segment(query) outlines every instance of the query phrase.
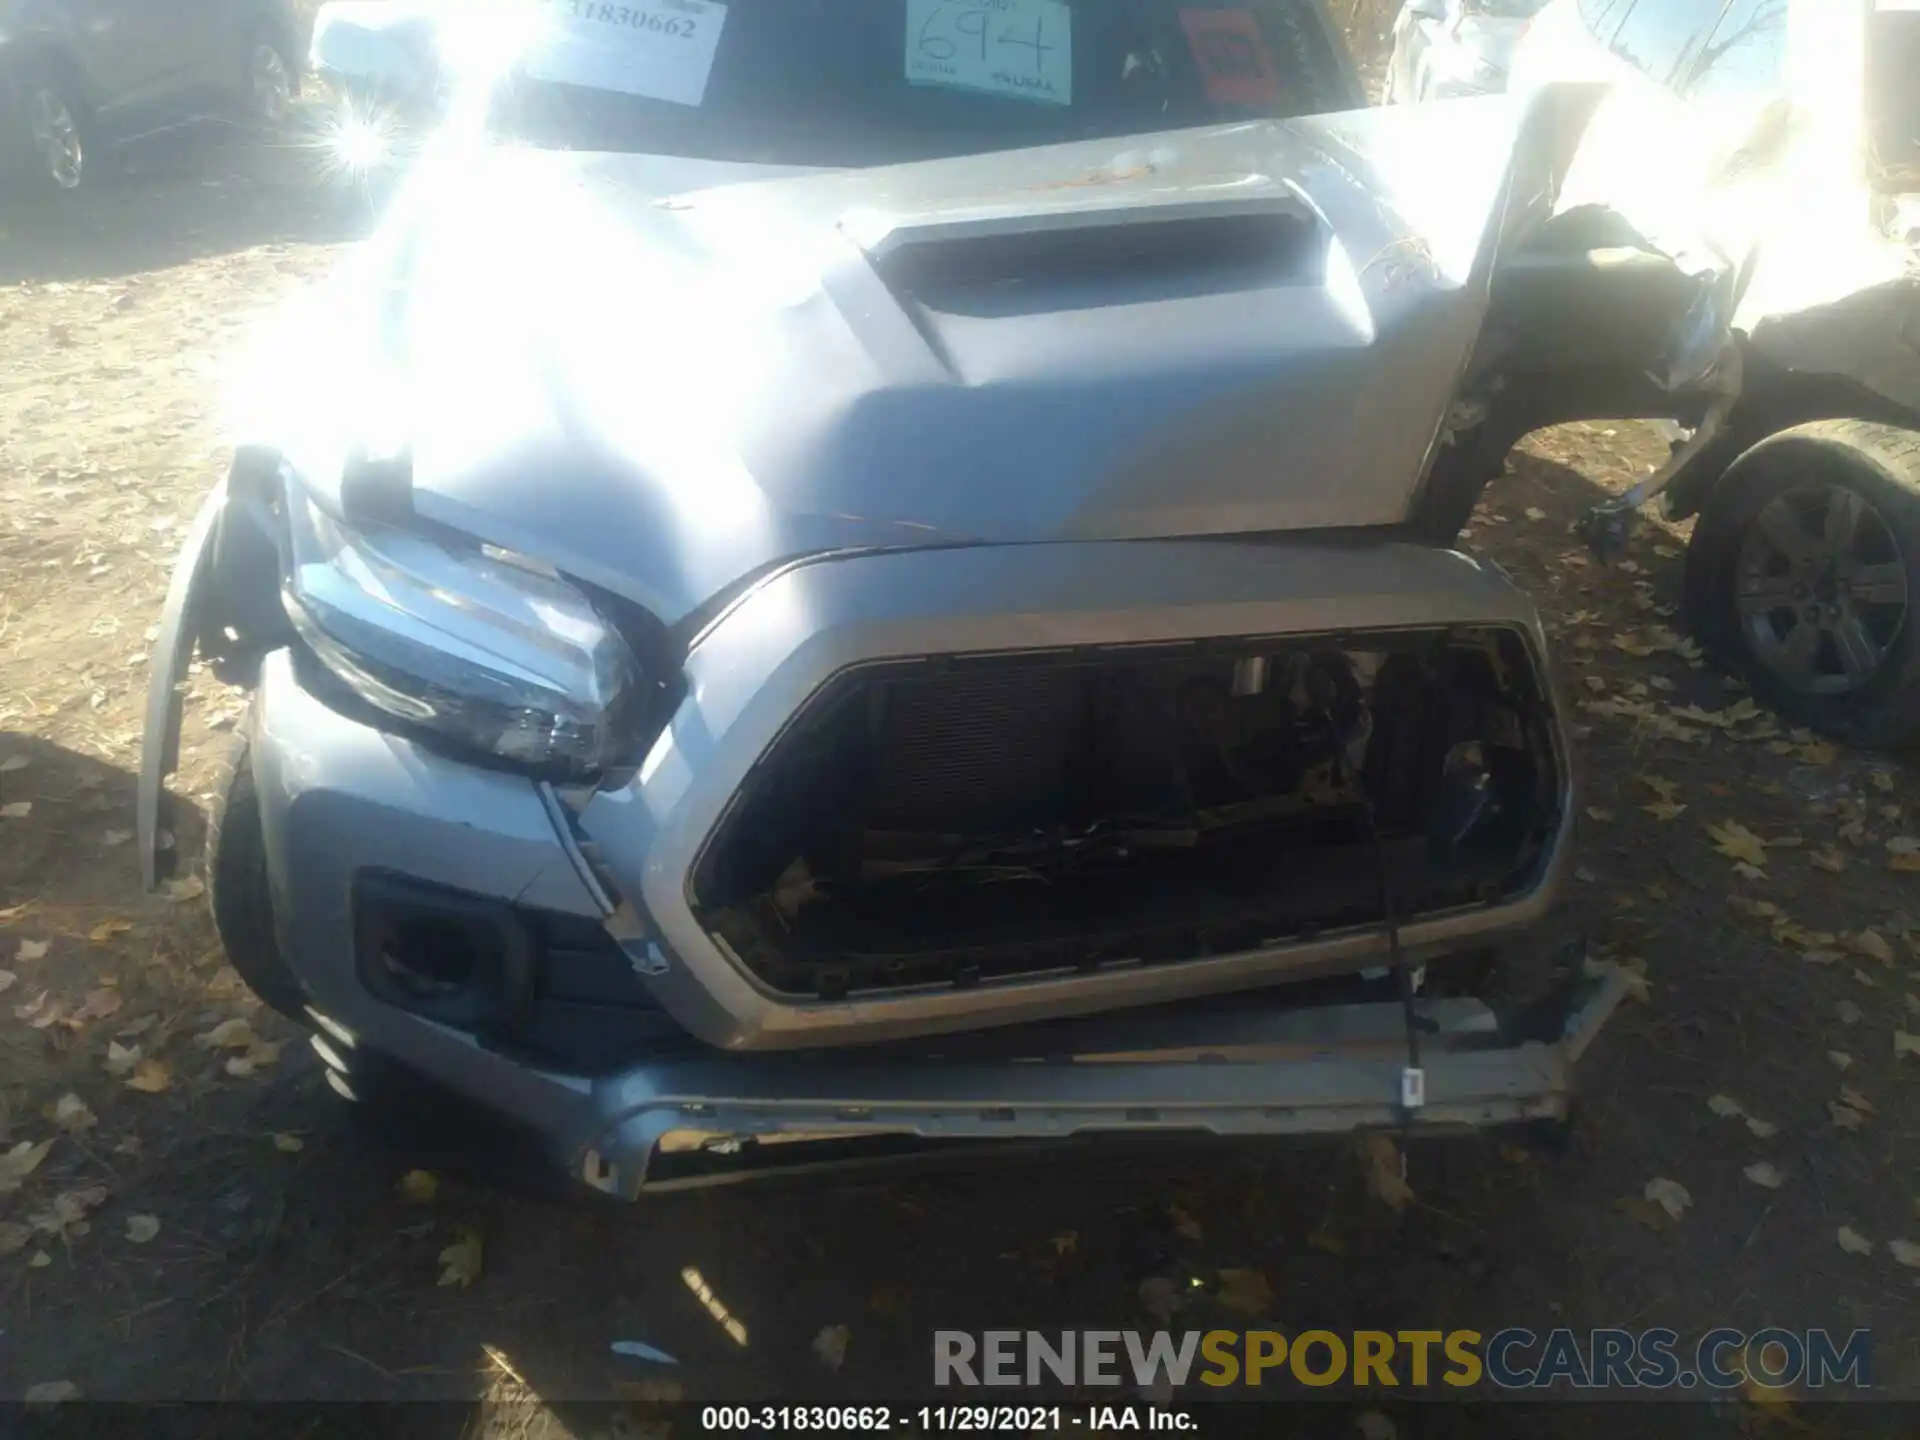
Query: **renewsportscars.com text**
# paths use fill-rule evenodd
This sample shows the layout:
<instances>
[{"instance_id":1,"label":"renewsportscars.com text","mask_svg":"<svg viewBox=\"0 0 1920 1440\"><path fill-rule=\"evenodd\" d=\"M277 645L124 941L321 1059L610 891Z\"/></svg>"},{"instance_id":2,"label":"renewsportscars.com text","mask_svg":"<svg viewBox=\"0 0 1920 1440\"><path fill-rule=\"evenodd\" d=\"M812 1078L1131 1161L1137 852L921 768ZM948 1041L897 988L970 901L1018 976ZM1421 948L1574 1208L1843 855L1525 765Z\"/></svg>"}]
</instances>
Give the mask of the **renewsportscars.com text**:
<instances>
[{"instance_id":1,"label":"renewsportscars.com text","mask_svg":"<svg viewBox=\"0 0 1920 1440\"><path fill-rule=\"evenodd\" d=\"M1580 1390L1733 1390L1749 1384L1766 1389L1871 1389L1871 1332L1716 1328L1687 1343L1671 1328L1536 1331L1511 1327L1486 1335L1473 1330L1328 1331L1035 1331L935 1332L934 1383L953 1387L1126 1386L1140 1389L1198 1384L1216 1388L1273 1385L1524 1390L1569 1387Z\"/></svg>"}]
</instances>

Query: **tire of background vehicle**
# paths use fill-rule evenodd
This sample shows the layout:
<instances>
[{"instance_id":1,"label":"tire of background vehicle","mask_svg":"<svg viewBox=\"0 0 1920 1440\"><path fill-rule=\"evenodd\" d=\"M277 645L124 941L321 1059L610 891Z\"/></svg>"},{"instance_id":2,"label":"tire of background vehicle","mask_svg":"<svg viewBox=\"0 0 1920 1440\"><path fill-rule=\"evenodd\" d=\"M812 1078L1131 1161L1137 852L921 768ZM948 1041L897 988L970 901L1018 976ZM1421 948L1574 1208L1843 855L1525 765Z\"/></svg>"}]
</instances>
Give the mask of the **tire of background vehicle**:
<instances>
[{"instance_id":1,"label":"tire of background vehicle","mask_svg":"<svg viewBox=\"0 0 1920 1440\"><path fill-rule=\"evenodd\" d=\"M1912 606L1920 599L1920 431L1855 420L1826 420L1775 433L1742 454L1713 485L1697 518L1686 561L1684 598L1690 621L1704 648L1716 662L1747 681L1755 694L1782 714L1830 736L1864 746L1896 749L1920 743L1920 632ZM1865 502L1867 517L1877 517L1895 546L1892 556L1880 563L1904 579L1903 610L1867 680L1845 693L1819 694L1789 683L1760 655L1737 606L1743 551L1768 508L1785 497L1807 495L1809 516L1820 488L1845 490ZM1810 605L1831 597L1827 589L1807 593ZM1849 538L1871 533L1870 522L1862 520ZM1875 618L1885 626L1884 609Z\"/></svg>"},{"instance_id":2,"label":"tire of background vehicle","mask_svg":"<svg viewBox=\"0 0 1920 1440\"><path fill-rule=\"evenodd\" d=\"M270 882L259 803L250 761L250 745L243 725L228 748L216 781L209 814L206 861L207 891L215 927L230 963L257 996L271 1008L305 1027L306 994L279 950L272 911Z\"/></svg>"},{"instance_id":3,"label":"tire of background vehicle","mask_svg":"<svg viewBox=\"0 0 1920 1440\"><path fill-rule=\"evenodd\" d=\"M56 58L45 58L30 62L14 75L15 113L6 119L25 135L29 159L22 178L30 190L44 194L56 194L80 189L89 183L96 167L92 162L94 139L91 118L70 68ZM41 126L60 124L62 116L70 130L73 149L64 167L56 166L41 131Z\"/></svg>"},{"instance_id":4,"label":"tire of background vehicle","mask_svg":"<svg viewBox=\"0 0 1920 1440\"><path fill-rule=\"evenodd\" d=\"M292 117L292 104L298 92L298 70L290 57L289 44L274 26L262 26L249 38L241 81L246 118L251 125L269 133L285 129Z\"/></svg>"}]
</instances>

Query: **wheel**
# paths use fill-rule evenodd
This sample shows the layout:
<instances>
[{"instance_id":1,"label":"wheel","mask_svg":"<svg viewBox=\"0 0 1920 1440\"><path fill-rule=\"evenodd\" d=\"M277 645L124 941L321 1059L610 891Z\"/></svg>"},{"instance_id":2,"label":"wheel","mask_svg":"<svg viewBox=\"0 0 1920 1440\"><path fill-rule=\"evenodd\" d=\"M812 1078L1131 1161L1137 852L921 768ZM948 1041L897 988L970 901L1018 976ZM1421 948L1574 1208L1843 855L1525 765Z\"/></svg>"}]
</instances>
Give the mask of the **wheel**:
<instances>
[{"instance_id":1,"label":"wheel","mask_svg":"<svg viewBox=\"0 0 1920 1440\"><path fill-rule=\"evenodd\" d=\"M1699 513L1686 561L1686 601L1694 626L1715 659L1747 680L1755 693L1782 713L1827 735L1865 745L1895 748L1920 740L1920 642L1910 616L1910 599L1920 587L1920 432L1860 421L1842 420L1810 423L1770 436L1740 456L1714 485Z\"/></svg>"},{"instance_id":2,"label":"wheel","mask_svg":"<svg viewBox=\"0 0 1920 1440\"><path fill-rule=\"evenodd\" d=\"M279 950L272 911L270 883L260 810L251 763L247 726L242 723L226 756L216 783L209 817L206 864L207 891L215 927L230 963L257 996L273 1010L306 1026L306 994Z\"/></svg>"},{"instance_id":3,"label":"wheel","mask_svg":"<svg viewBox=\"0 0 1920 1440\"><path fill-rule=\"evenodd\" d=\"M26 178L33 187L48 191L72 191L80 188L89 175L88 114L75 86L63 67L51 63L28 72L15 86L20 108L17 121L26 131L30 161Z\"/></svg>"},{"instance_id":4,"label":"wheel","mask_svg":"<svg viewBox=\"0 0 1920 1440\"><path fill-rule=\"evenodd\" d=\"M246 117L251 123L269 130L280 130L290 121L297 85L294 68L289 62L282 42L270 34L261 34L249 45L243 84L243 99Z\"/></svg>"}]
</instances>

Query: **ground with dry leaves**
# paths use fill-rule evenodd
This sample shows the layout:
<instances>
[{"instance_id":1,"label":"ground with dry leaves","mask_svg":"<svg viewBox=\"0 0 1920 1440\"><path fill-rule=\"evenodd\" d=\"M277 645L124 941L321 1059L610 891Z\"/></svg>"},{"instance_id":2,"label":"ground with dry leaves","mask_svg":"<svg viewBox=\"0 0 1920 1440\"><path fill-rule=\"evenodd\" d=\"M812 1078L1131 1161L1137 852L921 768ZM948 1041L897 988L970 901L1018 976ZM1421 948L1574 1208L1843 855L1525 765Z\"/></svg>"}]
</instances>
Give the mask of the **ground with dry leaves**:
<instances>
[{"instance_id":1,"label":"ground with dry leaves","mask_svg":"<svg viewBox=\"0 0 1920 1440\"><path fill-rule=\"evenodd\" d=\"M1565 532L1583 506L1645 473L1660 447L1635 427L1570 429L1541 438L1488 497L1469 538L1538 595L1555 635L1584 787L1578 876L1537 950L1512 962L1523 983L1592 954L1632 960L1645 982L1585 1063L1585 1102L1564 1156L1473 1139L1416 1150L1409 1198L1371 1171L1308 1151L1167 1151L1154 1157L656 1200L636 1210L548 1207L466 1187L372 1148L343 1122L302 1043L254 1005L221 959L191 881L166 898L141 896L129 843L147 645L177 538L225 455L215 413L220 365L251 318L326 265L366 218L274 157L219 150L159 155L151 171L77 205L0 217L0 1061L0 1396L65 1385L92 1397L589 1397L637 1378L611 1346L637 1340L682 1362L652 1379L698 1396L869 1397L923 1389L932 1329L1109 1325L1427 1328L1577 1325L1873 1327L1879 1382L1920 1393L1916 1186L1920 1109L1920 791L1907 768L1793 733L1707 669L1672 627L1682 538L1654 529L1610 570L1584 557ZM237 698L197 680L180 789L202 793ZM1502 1428L1566 1434L1575 1422L1509 1415ZM1344 1405L1322 1413L1336 1433L1353 1433ZM1439 1433L1431 1411L1401 1433Z\"/></svg>"}]
</instances>

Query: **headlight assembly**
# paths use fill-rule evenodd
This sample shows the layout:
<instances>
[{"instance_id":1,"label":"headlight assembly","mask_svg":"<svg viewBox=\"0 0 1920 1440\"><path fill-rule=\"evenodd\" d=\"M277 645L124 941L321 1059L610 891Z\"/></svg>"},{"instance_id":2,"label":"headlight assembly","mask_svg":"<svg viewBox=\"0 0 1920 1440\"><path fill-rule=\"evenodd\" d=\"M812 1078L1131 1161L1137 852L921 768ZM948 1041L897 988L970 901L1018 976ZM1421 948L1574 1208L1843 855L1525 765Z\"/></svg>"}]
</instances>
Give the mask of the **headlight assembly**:
<instances>
[{"instance_id":1,"label":"headlight assembly","mask_svg":"<svg viewBox=\"0 0 1920 1440\"><path fill-rule=\"evenodd\" d=\"M325 667L367 704L398 719L439 733L476 751L530 767L581 776L617 762L638 706L643 675L627 645L581 592L538 564L485 547L444 544L422 534L386 528L351 529L292 496L292 571L283 600L295 627Z\"/></svg>"}]
</instances>

